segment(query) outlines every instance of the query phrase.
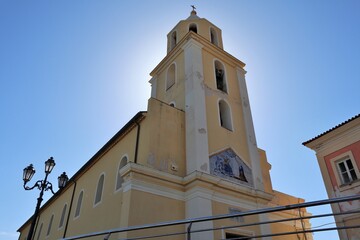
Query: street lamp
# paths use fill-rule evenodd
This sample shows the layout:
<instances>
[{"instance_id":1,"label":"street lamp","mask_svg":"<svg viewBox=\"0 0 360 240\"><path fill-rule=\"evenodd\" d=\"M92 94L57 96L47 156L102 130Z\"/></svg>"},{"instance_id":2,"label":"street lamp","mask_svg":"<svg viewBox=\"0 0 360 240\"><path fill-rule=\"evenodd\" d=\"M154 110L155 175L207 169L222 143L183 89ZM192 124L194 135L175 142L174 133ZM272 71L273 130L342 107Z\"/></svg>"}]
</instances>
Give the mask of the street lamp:
<instances>
[{"instance_id":1,"label":"street lamp","mask_svg":"<svg viewBox=\"0 0 360 240\"><path fill-rule=\"evenodd\" d=\"M44 191L48 191L49 190L54 194L53 190L52 185L47 179L48 176L54 168L55 164L53 157L50 157L45 163L45 176L44 180L39 180L31 187L26 186L26 185L32 178L35 173L35 170L32 164L31 164L23 170L23 178L24 184L23 186L25 190L31 190L35 188L37 188L40 190L40 194L37 200L37 204L35 210L35 212L32 218L32 222L30 228L27 238L27 240L32 240L33 235L35 226L39 211L41 203L43 199L43 195ZM68 181L68 177L64 171L58 178L58 185L60 189L61 189L65 186Z\"/></svg>"}]
</instances>

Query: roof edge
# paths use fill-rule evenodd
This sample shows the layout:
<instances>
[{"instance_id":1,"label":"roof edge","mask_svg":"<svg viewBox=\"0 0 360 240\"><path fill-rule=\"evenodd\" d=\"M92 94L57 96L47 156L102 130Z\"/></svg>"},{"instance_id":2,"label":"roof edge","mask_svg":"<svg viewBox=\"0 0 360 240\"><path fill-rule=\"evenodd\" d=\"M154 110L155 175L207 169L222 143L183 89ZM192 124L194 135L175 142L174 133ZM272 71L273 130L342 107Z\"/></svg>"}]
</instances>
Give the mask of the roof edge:
<instances>
[{"instance_id":1,"label":"roof edge","mask_svg":"<svg viewBox=\"0 0 360 240\"><path fill-rule=\"evenodd\" d=\"M102 147L95 154L69 179L68 183L75 182L76 179L93 164L115 144L120 137L124 134L125 134L128 129L133 125L143 120L147 111L140 111L131 119ZM38 212L42 212L40 211L45 208L59 196L60 196L62 192L69 188L71 184L67 184L63 189L59 189L50 199L43 204ZM24 224L20 226L17 232L19 232L29 223L33 216L31 216Z\"/></svg>"},{"instance_id":2,"label":"roof edge","mask_svg":"<svg viewBox=\"0 0 360 240\"><path fill-rule=\"evenodd\" d=\"M314 141L331 132L351 122L359 118L360 118L360 114L358 114L349 119L343 122L328 130L307 141L303 142L302 145L306 146L308 144Z\"/></svg>"}]
</instances>

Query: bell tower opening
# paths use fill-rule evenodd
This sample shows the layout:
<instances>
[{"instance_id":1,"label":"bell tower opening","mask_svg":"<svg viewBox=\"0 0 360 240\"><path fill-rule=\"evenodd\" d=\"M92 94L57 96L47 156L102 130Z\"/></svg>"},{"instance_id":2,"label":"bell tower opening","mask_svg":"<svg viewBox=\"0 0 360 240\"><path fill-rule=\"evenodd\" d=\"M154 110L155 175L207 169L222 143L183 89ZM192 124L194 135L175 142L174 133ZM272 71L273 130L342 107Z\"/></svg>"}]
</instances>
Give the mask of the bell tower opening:
<instances>
[{"instance_id":1,"label":"bell tower opening","mask_svg":"<svg viewBox=\"0 0 360 240\"><path fill-rule=\"evenodd\" d=\"M227 88L225 75L224 66L220 61L216 60L214 64L215 72L216 81L216 85L217 89L226 93L227 93Z\"/></svg>"},{"instance_id":2,"label":"bell tower opening","mask_svg":"<svg viewBox=\"0 0 360 240\"><path fill-rule=\"evenodd\" d=\"M214 28L211 27L210 30L210 35L211 43L212 43L217 46L218 46L218 41L217 34Z\"/></svg>"},{"instance_id":3,"label":"bell tower opening","mask_svg":"<svg viewBox=\"0 0 360 240\"><path fill-rule=\"evenodd\" d=\"M176 66L174 62L168 69L167 72L166 87L166 91L172 87L175 83L176 75Z\"/></svg>"},{"instance_id":4,"label":"bell tower opening","mask_svg":"<svg viewBox=\"0 0 360 240\"><path fill-rule=\"evenodd\" d=\"M220 100L218 104L219 110L219 115L220 123L221 127L225 128L231 131L233 130L232 128L231 111L229 106L224 100Z\"/></svg>"},{"instance_id":5,"label":"bell tower opening","mask_svg":"<svg viewBox=\"0 0 360 240\"><path fill-rule=\"evenodd\" d=\"M197 25L194 23L193 23L189 25L189 31L191 31L197 33Z\"/></svg>"},{"instance_id":6,"label":"bell tower opening","mask_svg":"<svg viewBox=\"0 0 360 240\"><path fill-rule=\"evenodd\" d=\"M175 30L171 35L170 42L170 50L171 50L176 46L177 40L177 34Z\"/></svg>"}]
</instances>

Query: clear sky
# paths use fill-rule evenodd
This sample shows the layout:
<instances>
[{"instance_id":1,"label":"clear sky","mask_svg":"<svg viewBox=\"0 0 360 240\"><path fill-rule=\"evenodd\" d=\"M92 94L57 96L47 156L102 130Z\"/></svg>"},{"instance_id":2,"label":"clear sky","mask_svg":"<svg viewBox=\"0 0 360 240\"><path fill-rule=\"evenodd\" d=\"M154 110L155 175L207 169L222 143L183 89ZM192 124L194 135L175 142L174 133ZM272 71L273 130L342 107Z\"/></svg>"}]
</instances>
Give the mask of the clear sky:
<instances>
[{"instance_id":1,"label":"clear sky","mask_svg":"<svg viewBox=\"0 0 360 240\"><path fill-rule=\"evenodd\" d=\"M225 50L247 64L247 82L258 146L267 151L268 160L272 166L271 172L273 187L277 190L303 198L307 201L321 200L327 197L314 152L304 147L301 143L358 114L360 102L360 0L305 0L299 1L259 0L213 1L209 0L155 1L124 0L34 1L0 0L0 129L1 137L0 152L2 167L0 177L2 196L0 207L0 240L17 240L16 229L33 214L39 190L25 191L22 187L22 169L32 162L37 170L33 180L42 179L44 162L52 155L57 163L49 179L56 185L57 177L65 170L70 177L87 161L137 112L146 109L150 94L149 73L166 54L166 35L179 21L188 17L191 10L190 4L196 5L198 16L206 18L222 29ZM336 231L313 235L317 239L338 239ZM333 218L312 222L314 227L332 222ZM314 213L329 212L329 208L307 209ZM46 192L46 200L52 193Z\"/></svg>"}]
</instances>

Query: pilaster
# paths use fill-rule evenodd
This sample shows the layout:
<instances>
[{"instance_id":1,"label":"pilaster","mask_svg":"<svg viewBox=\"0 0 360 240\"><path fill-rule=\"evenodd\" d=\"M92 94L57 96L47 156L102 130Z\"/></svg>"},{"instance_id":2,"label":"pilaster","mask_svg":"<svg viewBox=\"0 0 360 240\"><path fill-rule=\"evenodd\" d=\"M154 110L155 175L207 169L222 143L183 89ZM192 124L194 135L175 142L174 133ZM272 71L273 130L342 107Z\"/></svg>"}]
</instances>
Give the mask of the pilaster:
<instances>
[{"instance_id":1,"label":"pilaster","mask_svg":"<svg viewBox=\"0 0 360 240\"><path fill-rule=\"evenodd\" d=\"M185 82L185 117L186 139L186 159L187 175L195 171L200 171L209 173L209 161L208 138L207 127L205 95L203 73L202 45L191 38L184 46Z\"/></svg>"}]
</instances>

